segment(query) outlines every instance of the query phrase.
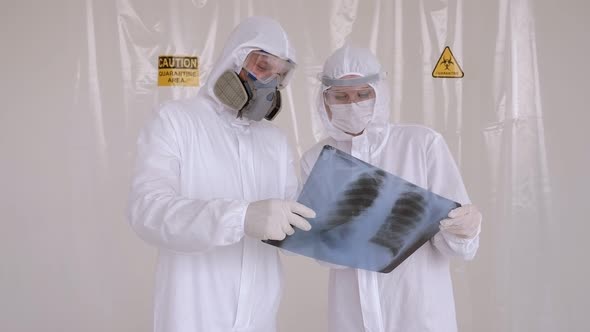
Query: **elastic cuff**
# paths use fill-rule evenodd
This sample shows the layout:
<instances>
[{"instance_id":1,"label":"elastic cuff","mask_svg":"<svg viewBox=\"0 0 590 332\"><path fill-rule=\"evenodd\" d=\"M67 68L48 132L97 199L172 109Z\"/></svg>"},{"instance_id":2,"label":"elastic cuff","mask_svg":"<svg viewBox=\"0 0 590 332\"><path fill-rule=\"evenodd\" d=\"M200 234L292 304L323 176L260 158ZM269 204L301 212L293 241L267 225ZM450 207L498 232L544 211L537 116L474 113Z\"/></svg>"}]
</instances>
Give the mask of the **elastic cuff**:
<instances>
[{"instance_id":1,"label":"elastic cuff","mask_svg":"<svg viewBox=\"0 0 590 332\"><path fill-rule=\"evenodd\" d=\"M229 231L226 233L228 237L225 239L229 243L234 243L240 241L245 235L244 225L245 221L245 217L249 203L250 202L239 200L232 200L228 206L224 207L227 213L226 217L229 217L228 222L226 226Z\"/></svg>"}]
</instances>

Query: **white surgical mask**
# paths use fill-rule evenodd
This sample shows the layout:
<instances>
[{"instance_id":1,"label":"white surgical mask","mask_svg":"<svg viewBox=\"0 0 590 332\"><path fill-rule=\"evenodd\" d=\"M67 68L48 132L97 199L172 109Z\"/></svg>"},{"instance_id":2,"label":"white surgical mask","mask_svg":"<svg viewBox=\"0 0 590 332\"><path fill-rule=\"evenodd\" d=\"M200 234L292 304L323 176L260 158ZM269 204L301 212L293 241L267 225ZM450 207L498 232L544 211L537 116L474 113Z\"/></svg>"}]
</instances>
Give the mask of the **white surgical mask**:
<instances>
[{"instance_id":1,"label":"white surgical mask","mask_svg":"<svg viewBox=\"0 0 590 332\"><path fill-rule=\"evenodd\" d=\"M333 126L347 133L354 134L359 134L364 130L372 118L375 101L375 99L374 98L357 103L343 104L338 104L328 105L332 114L331 122Z\"/></svg>"}]
</instances>

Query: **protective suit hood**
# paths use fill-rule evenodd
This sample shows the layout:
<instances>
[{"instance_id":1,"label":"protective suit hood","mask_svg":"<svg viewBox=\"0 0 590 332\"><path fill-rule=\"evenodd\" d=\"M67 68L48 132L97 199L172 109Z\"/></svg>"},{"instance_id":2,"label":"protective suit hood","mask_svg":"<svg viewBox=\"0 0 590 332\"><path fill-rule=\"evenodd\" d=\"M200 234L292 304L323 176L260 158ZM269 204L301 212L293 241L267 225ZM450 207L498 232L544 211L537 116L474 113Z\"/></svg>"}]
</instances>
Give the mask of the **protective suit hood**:
<instances>
[{"instance_id":1,"label":"protective suit hood","mask_svg":"<svg viewBox=\"0 0 590 332\"><path fill-rule=\"evenodd\" d=\"M382 74L381 66L377 58L367 48L359 48L348 45L346 45L341 48L336 50L326 61L323 68L322 77L326 77L330 79L338 79L348 75L359 75L364 77L376 74ZM378 134L386 128L388 124L390 111L389 106L390 99L389 94L389 87L385 80L382 78L377 81L369 84L375 91L376 97L373 115L363 134L372 135ZM322 83L316 100L319 116L326 130L328 135L338 141L351 140L351 136L338 129L333 126L328 117L325 106L323 97L324 91L330 87Z\"/></svg>"},{"instance_id":2,"label":"protective suit hood","mask_svg":"<svg viewBox=\"0 0 590 332\"><path fill-rule=\"evenodd\" d=\"M213 107L219 112L223 112L230 113L234 119L238 114L228 108L222 103L218 99L213 91L215 83L222 74L227 70L233 70L237 73L239 73L246 58L249 53L254 50L260 49L281 58L289 60L295 64L295 50L290 42L286 33L280 24L275 20L265 17L258 17L254 16L243 20L232 32L228 38L221 55L214 65L207 81L203 87L199 92L200 95L214 102L216 107Z\"/></svg>"}]
</instances>

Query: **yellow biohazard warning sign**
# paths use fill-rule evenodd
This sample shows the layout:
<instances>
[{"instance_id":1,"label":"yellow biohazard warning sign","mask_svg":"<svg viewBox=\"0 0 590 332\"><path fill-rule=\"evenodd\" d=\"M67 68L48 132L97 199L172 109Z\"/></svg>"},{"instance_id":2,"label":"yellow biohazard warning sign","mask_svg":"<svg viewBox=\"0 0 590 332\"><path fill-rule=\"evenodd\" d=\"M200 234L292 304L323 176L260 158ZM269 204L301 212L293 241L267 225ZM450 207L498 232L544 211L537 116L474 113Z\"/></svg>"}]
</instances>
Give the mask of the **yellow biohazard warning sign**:
<instances>
[{"instance_id":1,"label":"yellow biohazard warning sign","mask_svg":"<svg viewBox=\"0 0 590 332\"><path fill-rule=\"evenodd\" d=\"M179 56L165 55L163 56L159 56L158 63L158 86L180 86L195 87L199 86L199 74L198 63L199 65L198 57L192 56Z\"/></svg>"},{"instance_id":2,"label":"yellow biohazard warning sign","mask_svg":"<svg viewBox=\"0 0 590 332\"><path fill-rule=\"evenodd\" d=\"M464 74L457 61L453 54L448 46L446 46L433 71L431 75L435 78L463 78Z\"/></svg>"}]
</instances>

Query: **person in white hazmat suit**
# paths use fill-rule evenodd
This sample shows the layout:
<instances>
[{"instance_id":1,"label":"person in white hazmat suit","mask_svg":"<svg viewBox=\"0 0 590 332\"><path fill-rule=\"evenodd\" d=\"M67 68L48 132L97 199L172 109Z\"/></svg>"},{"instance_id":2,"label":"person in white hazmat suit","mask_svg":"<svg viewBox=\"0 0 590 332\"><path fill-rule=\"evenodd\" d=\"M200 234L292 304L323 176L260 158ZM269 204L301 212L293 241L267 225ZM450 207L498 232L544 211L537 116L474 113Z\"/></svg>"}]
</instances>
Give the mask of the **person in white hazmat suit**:
<instances>
[{"instance_id":1,"label":"person in white hazmat suit","mask_svg":"<svg viewBox=\"0 0 590 332\"><path fill-rule=\"evenodd\" d=\"M333 53L326 61L323 68L321 89L317 102L317 110L329 137L318 143L303 155L301 163L303 178L307 178L324 145L328 144L426 189L465 205L451 211L448 219L441 220L439 232L390 273L386 274L326 264L331 267L329 279L329 330L335 332L403 332L440 331L449 332L457 330L453 293L449 268L449 260L452 256L471 261L479 247L479 235L482 216L475 206L471 205L457 167L442 136L433 130L423 126L394 124L389 124L390 104L388 88L378 60L368 49L344 46Z\"/></svg>"},{"instance_id":2,"label":"person in white hazmat suit","mask_svg":"<svg viewBox=\"0 0 590 332\"><path fill-rule=\"evenodd\" d=\"M295 54L284 30L276 21L261 17L251 17L239 24L231 34L219 59L206 82L195 98L167 103L160 107L155 117L140 134L135 174L130 195L129 220L132 227L141 238L159 249L155 287L154 330L158 332L234 331L247 332L276 332L276 315L281 297L282 271L277 248L259 241L267 239L281 240L294 233L293 226L307 231L312 227L304 218L313 218L316 212L293 201L298 185L287 137L266 119L272 119L280 108L280 89L286 85L294 66Z\"/></svg>"}]
</instances>

